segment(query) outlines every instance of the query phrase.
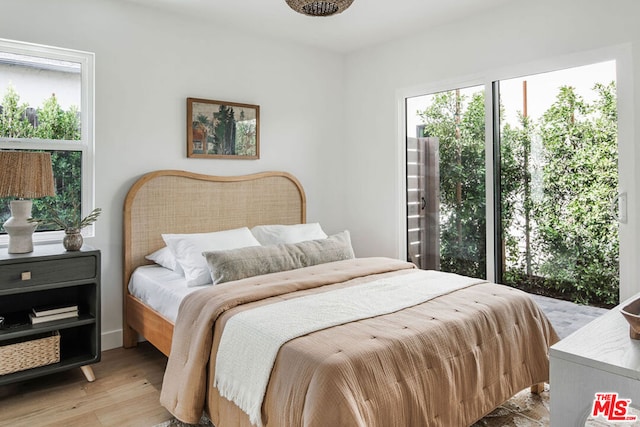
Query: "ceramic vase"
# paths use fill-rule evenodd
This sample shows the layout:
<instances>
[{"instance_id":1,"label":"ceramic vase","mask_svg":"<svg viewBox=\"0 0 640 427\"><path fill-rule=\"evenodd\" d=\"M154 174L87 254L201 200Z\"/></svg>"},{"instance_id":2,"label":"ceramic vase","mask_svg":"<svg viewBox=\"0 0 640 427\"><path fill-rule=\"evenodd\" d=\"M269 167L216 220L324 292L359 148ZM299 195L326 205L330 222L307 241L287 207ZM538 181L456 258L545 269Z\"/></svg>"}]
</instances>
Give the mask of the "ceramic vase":
<instances>
[{"instance_id":1,"label":"ceramic vase","mask_svg":"<svg viewBox=\"0 0 640 427\"><path fill-rule=\"evenodd\" d=\"M83 244L83 237L79 228L71 228L65 230L65 235L63 239L63 244L64 248L68 251L79 251Z\"/></svg>"}]
</instances>

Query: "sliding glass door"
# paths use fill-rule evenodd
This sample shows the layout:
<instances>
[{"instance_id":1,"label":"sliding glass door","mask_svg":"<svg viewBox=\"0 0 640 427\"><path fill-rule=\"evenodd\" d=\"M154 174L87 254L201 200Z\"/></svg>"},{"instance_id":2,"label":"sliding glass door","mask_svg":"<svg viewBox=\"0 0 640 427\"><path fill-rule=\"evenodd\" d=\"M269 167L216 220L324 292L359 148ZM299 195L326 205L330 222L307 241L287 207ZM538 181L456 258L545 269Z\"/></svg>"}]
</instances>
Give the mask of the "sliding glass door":
<instances>
[{"instance_id":1,"label":"sliding glass door","mask_svg":"<svg viewBox=\"0 0 640 427\"><path fill-rule=\"evenodd\" d=\"M411 130L414 136L407 138L407 234L409 259L422 268L435 269L477 277L486 277L485 147L484 91L482 87L471 87L406 99L406 109L413 114L407 121L407 136Z\"/></svg>"},{"instance_id":2,"label":"sliding glass door","mask_svg":"<svg viewBox=\"0 0 640 427\"><path fill-rule=\"evenodd\" d=\"M615 203L618 195L618 159L615 61L501 81L495 86L500 100L498 114L500 118L499 140L500 148L500 208L501 230L498 236L502 253L499 278L502 283L530 291L589 304L609 306L618 304L619 286L619 242Z\"/></svg>"},{"instance_id":3,"label":"sliding glass door","mask_svg":"<svg viewBox=\"0 0 640 427\"><path fill-rule=\"evenodd\" d=\"M485 103L485 87L459 88L406 99L407 258L422 268L443 270L476 277L495 277L495 281L533 292L593 305L610 306L618 303L620 274L617 212L618 188L617 104L616 100L615 61L498 81L492 85L493 101ZM486 138L485 123L493 123L492 138ZM486 179L486 165L491 165L494 176ZM493 219L487 233L487 216ZM494 201L487 211L487 199ZM488 162L486 153L494 153ZM487 115L487 105L494 105ZM495 261L487 266L487 258Z\"/></svg>"}]
</instances>

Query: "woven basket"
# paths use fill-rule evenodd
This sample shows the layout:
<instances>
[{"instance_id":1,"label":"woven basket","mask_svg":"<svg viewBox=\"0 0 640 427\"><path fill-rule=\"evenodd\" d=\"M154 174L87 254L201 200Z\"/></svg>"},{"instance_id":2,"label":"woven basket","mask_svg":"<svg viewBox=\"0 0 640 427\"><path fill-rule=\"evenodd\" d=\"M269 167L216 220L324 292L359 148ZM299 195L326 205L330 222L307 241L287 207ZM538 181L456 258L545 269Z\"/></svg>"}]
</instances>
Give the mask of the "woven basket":
<instances>
[{"instance_id":1,"label":"woven basket","mask_svg":"<svg viewBox=\"0 0 640 427\"><path fill-rule=\"evenodd\" d=\"M51 364L56 363L60 361L60 336L57 332L52 336L1 346L0 347L0 375L3 375Z\"/></svg>"}]
</instances>

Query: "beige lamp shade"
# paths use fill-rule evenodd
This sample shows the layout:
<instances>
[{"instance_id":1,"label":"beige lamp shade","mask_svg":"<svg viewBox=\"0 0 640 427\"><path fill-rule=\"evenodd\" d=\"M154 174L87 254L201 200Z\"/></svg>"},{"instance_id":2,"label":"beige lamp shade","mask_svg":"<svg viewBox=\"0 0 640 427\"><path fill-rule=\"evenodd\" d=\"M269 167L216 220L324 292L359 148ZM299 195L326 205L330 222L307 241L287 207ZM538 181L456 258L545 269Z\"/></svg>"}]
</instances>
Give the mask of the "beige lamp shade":
<instances>
[{"instance_id":1,"label":"beige lamp shade","mask_svg":"<svg viewBox=\"0 0 640 427\"><path fill-rule=\"evenodd\" d=\"M0 151L0 197L6 197L10 196L29 199L55 195L54 181L52 169L51 154L47 152L15 151Z\"/></svg>"},{"instance_id":2,"label":"beige lamp shade","mask_svg":"<svg viewBox=\"0 0 640 427\"><path fill-rule=\"evenodd\" d=\"M2 225L9 236L8 253L27 253L33 251L33 233L37 227L37 223L29 222L33 202L29 199L55 195L55 190L50 153L26 151L0 151L0 197L6 197L10 196L20 198L10 202L11 217Z\"/></svg>"}]
</instances>

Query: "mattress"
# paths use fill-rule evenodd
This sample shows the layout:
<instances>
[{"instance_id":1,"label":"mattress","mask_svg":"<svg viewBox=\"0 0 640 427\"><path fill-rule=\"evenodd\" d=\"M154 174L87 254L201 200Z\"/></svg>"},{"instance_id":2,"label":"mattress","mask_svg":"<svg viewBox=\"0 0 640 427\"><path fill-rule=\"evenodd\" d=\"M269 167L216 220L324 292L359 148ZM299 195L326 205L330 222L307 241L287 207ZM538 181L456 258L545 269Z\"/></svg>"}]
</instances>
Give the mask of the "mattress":
<instances>
[{"instance_id":1,"label":"mattress","mask_svg":"<svg viewBox=\"0 0 640 427\"><path fill-rule=\"evenodd\" d=\"M176 321L179 305L185 296L203 288L201 287L187 287L186 281L185 277L180 275L169 269L154 264L138 267L132 275L128 287L130 293L145 304L161 314L173 323Z\"/></svg>"}]
</instances>

